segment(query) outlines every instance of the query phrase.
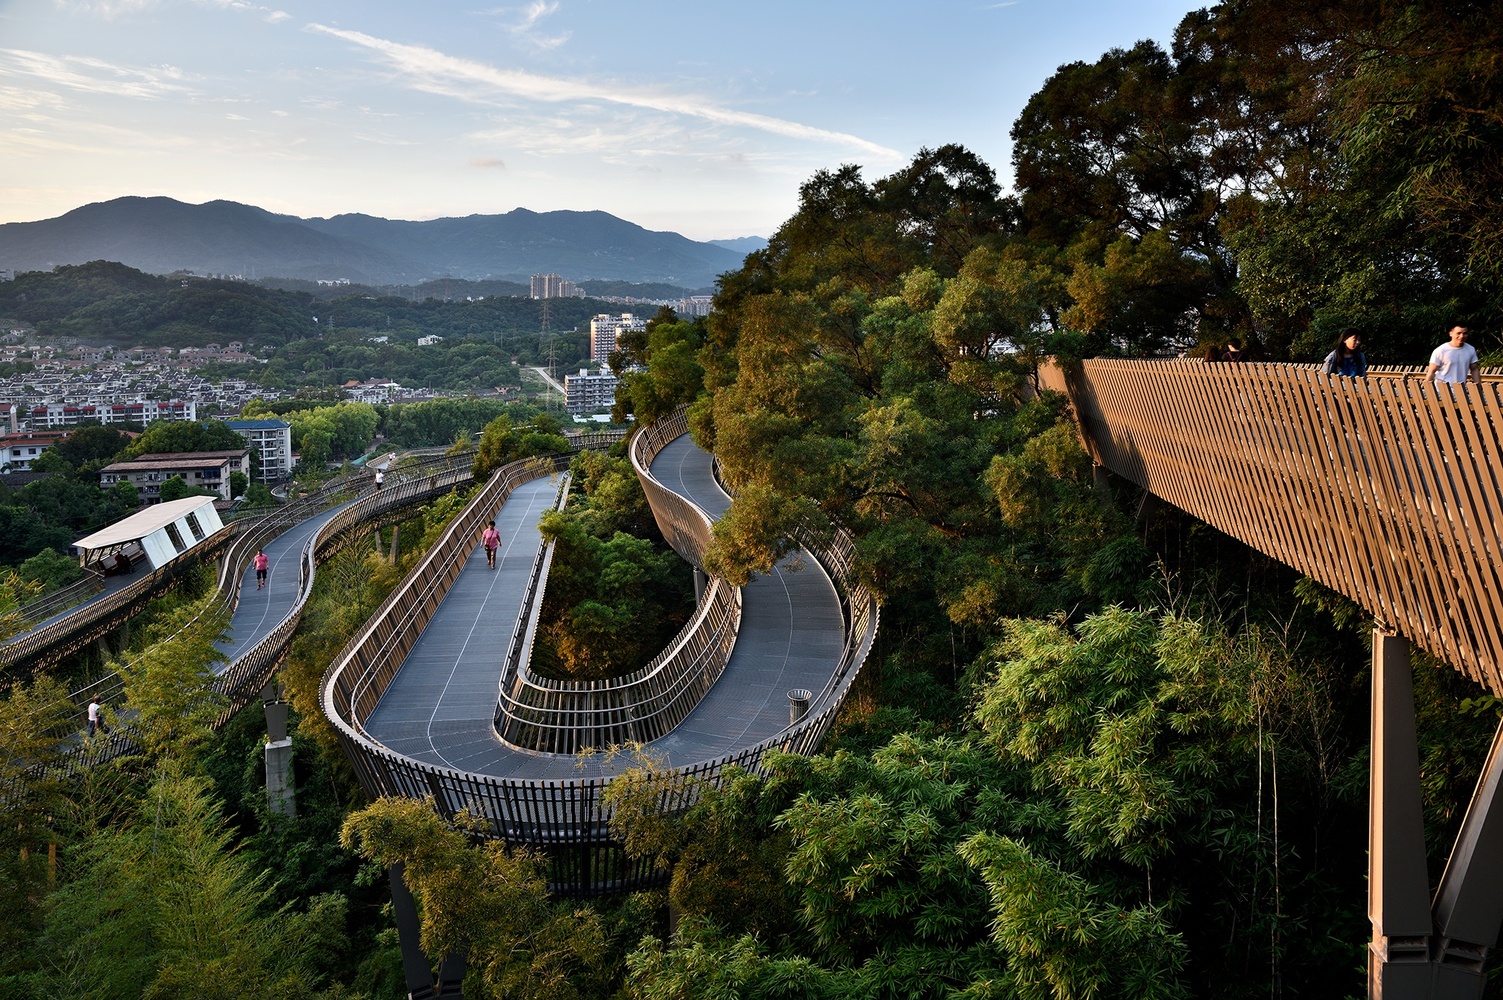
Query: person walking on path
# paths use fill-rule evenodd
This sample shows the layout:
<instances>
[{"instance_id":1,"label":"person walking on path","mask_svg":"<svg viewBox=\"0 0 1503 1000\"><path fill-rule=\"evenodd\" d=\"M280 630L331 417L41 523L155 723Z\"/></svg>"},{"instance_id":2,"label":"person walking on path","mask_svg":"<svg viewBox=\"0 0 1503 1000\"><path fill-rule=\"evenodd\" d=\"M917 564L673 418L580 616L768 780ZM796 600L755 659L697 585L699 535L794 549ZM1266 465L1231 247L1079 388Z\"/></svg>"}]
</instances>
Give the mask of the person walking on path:
<instances>
[{"instance_id":1,"label":"person walking on path","mask_svg":"<svg viewBox=\"0 0 1503 1000\"><path fill-rule=\"evenodd\" d=\"M1332 350L1323 361L1321 368L1323 373L1340 376L1365 378L1367 374L1367 364L1364 353L1361 349L1362 335L1354 329L1348 329L1341 334Z\"/></svg>"},{"instance_id":2,"label":"person walking on path","mask_svg":"<svg viewBox=\"0 0 1503 1000\"><path fill-rule=\"evenodd\" d=\"M1449 343L1438 346L1432 353L1425 375L1425 381L1458 384L1470 381L1480 385L1479 357L1474 347L1467 342L1468 330L1464 325L1454 325L1448 333Z\"/></svg>"},{"instance_id":3,"label":"person walking on path","mask_svg":"<svg viewBox=\"0 0 1503 1000\"><path fill-rule=\"evenodd\" d=\"M256 573L257 585L258 590L266 586L267 582L269 563L269 558L262 549L258 549L257 553L253 559L253 565Z\"/></svg>"},{"instance_id":4,"label":"person walking on path","mask_svg":"<svg viewBox=\"0 0 1503 1000\"><path fill-rule=\"evenodd\" d=\"M384 471L378 468L375 472L374 481L375 488L378 492L383 485L384 479Z\"/></svg>"},{"instance_id":5,"label":"person walking on path","mask_svg":"<svg viewBox=\"0 0 1503 1000\"><path fill-rule=\"evenodd\" d=\"M101 707L96 698L91 700L87 708L88 736L93 737L102 725L100 715Z\"/></svg>"},{"instance_id":6,"label":"person walking on path","mask_svg":"<svg viewBox=\"0 0 1503 1000\"><path fill-rule=\"evenodd\" d=\"M481 537L489 568L494 570L496 565L496 553L499 546L500 536L493 519L484 530Z\"/></svg>"}]
</instances>

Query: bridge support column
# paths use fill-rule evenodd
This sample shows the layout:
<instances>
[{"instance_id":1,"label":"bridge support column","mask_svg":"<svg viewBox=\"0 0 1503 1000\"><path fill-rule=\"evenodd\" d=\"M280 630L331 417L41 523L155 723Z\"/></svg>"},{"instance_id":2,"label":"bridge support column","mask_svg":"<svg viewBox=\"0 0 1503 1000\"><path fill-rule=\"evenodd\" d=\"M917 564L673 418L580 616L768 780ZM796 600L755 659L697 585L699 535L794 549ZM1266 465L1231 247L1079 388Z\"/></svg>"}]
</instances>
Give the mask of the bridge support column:
<instances>
[{"instance_id":1,"label":"bridge support column","mask_svg":"<svg viewBox=\"0 0 1503 1000\"><path fill-rule=\"evenodd\" d=\"M1503 723L1499 726L1438 889L1434 906L1436 932L1437 996L1481 997L1484 985L1483 967L1489 950L1495 946L1503 916L1503 786Z\"/></svg>"},{"instance_id":2,"label":"bridge support column","mask_svg":"<svg viewBox=\"0 0 1503 1000\"><path fill-rule=\"evenodd\" d=\"M1411 672L1407 640L1375 629L1373 648L1373 685L1369 879L1369 915L1374 928L1369 957L1369 995L1376 1000L1481 1000L1485 984L1484 969L1488 951L1495 946L1503 916L1503 724L1498 729L1432 905L1428 888Z\"/></svg>"},{"instance_id":3,"label":"bridge support column","mask_svg":"<svg viewBox=\"0 0 1503 1000\"><path fill-rule=\"evenodd\" d=\"M389 868L388 875L392 890L393 912L399 935L399 941L408 1000L427 1000L434 995L434 977L432 967L420 944L420 926L415 901L403 878L403 866L399 863Z\"/></svg>"},{"instance_id":4,"label":"bridge support column","mask_svg":"<svg viewBox=\"0 0 1503 1000\"><path fill-rule=\"evenodd\" d=\"M388 877L392 888L393 910L399 934L400 949L408 1000L433 1000L440 997L463 998L462 985L466 970L466 960L462 954L451 954L440 963L436 976L432 965L420 944L420 923L415 901L403 878L403 865L399 863L388 868Z\"/></svg>"},{"instance_id":5,"label":"bridge support column","mask_svg":"<svg viewBox=\"0 0 1503 1000\"><path fill-rule=\"evenodd\" d=\"M394 525L389 556L389 561L392 565L397 563L399 556L400 525Z\"/></svg>"},{"instance_id":6,"label":"bridge support column","mask_svg":"<svg viewBox=\"0 0 1503 1000\"><path fill-rule=\"evenodd\" d=\"M1432 927L1424 837L1412 679L1408 641L1401 636L1374 629L1372 652L1373 668L1371 719L1369 873L1368 911L1373 930L1369 956L1369 997L1396 1000L1428 998L1431 975L1429 948Z\"/></svg>"},{"instance_id":7,"label":"bridge support column","mask_svg":"<svg viewBox=\"0 0 1503 1000\"><path fill-rule=\"evenodd\" d=\"M702 569L696 566L693 570L693 574L696 599L696 604L702 601L708 585L708 576Z\"/></svg>"},{"instance_id":8,"label":"bridge support column","mask_svg":"<svg viewBox=\"0 0 1503 1000\"><path fill-rule=\"evenodd\" d=\"M296 816L296 805L292 771L292 742L288 735L289 704L280 698L279 686L274 680L263 689L264 707L268 733L268 741L265 747L266 786L269 810L273 814L291 818Z\"/></svg>"}]
</instances>

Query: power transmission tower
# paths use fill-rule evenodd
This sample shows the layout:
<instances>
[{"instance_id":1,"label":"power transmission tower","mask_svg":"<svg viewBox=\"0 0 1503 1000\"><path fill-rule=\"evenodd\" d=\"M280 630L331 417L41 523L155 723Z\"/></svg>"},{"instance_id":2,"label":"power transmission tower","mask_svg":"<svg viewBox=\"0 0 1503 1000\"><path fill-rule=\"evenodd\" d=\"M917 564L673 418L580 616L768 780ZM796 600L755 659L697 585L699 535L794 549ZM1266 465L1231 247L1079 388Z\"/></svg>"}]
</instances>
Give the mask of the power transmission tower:
<instances>
[{"instance_id":1,"label":"power transmission tower","mask_svg":"<svg viewBox=\"0 0 1503 1000\"><path fill-rule=\"evenodd\" d=\"M556 370L556 353L557 349L556 340L550 339L548 347L548 370L549 378L555 382L557 381ZM550 383L549 390L550 409L552 409L552 401L554 398L556 390L552 389L552 383Z\"/></svg>"}]
</instances>

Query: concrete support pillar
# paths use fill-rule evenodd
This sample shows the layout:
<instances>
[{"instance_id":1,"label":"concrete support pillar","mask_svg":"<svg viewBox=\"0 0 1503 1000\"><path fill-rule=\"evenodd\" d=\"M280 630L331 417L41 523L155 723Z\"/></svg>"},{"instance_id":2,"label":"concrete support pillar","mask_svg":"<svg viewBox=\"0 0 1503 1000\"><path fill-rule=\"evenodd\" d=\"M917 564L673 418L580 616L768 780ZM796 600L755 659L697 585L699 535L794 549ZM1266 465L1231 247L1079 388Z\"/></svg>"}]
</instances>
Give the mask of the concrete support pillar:
<instances>
[{"instance_id":1,"label":"concrete support pillar","mask_svg":"<svg viewBox=\"0 0 1503 1000\"><path fill-rule=\"evenodd\" d=\"M1412 679L1408 641L1401 636L1374 629L1372 652L1373 666L1371 721L1369 882L1368 910L1373 932L1369 955L1369 996L1389 1000L1417 1000L1429 997L1432 972L1429 957L1432 923L1424 837Z\"/></svg>"},{"instance_id":2,"label":"concrete support pillar","mask_svg":"<svg viewBox=\"0 0 1503 1000\"><path fill-rule=\"evenodd\" d=\"M1092 469L1093 477L1093 486L1096 491L1107 497L1111 496L1110 483L1110 472L1106 467L1098 463L1093 463Z\"/></svg>"},{"instance_id":3,"label":"concrete support pillar","mask_svg":"<svg viewBox=\"0 0 1503 1000\"><path fill-rule=\"evenodd\" d=\"M389 555L389 560L393 565L398 561L399 549L400 525L394 525Z\"/></svg>"},{"instance_id":4,"label":"concrete support pillar","mask_svg":"<svg viewBox=\"0 0 1503 1000\"><path fill-rule=\"evenodd\" d=\"M290 818L297 816L292 773L292 742L289 738L276 741L269 741L265 747L265 760L268 807L272 813Z\"/></svg>"},{"instance_id":5,"label":"concrete support pillar","mask_svg":"<svg viewBox=\"0 0 1503 1000\"><path fill-rule=\"evenodd\" d=\"M702 601L708 585L708 578L706 573L700 568L696 566L693 570L693 574L696 598L696 603Z\"/></svg>"},{"instance_id":6,"label":"concrete support pillar","mask_svg":"<svg viewBox=\"0 0 1503 1000\"><path fill-rule=\"evenodd\" d=\"M403 878L403 866L399 863L387 869L392 891L394 916L399 934L399 942L408 1000L433 1000L440 997L463 998L462 985L467 966L465 954L460 953L449 954L439 965L436 976L432 964L421 946L419 917L415 901Z\"/></svg>"},{"instance_id":7,"label":"concrete support pillar","mask_svg":"<svg viewBox=\"0 0 1503 1000\"><path fill-rule=\"evenodd\" d=\"M268 736L265 752L266 784L269 810L273 814L292 818L296 816L295 792L292 768L293 759L292 744L288 731L289 704L280 698L279 686L271 681L263 690L264 706Z\"/></svg>"}]
</instances>

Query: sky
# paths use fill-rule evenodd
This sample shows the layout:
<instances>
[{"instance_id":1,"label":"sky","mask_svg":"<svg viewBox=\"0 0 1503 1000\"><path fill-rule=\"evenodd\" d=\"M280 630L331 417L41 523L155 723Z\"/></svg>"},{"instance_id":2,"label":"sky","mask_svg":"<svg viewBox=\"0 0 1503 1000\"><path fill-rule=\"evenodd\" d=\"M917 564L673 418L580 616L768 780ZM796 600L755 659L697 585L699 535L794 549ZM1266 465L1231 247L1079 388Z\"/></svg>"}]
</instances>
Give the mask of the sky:
<instances>
[{"instance_id":1,"label":"sky","mask_svg":"<svg viewBox=\"0 0 1503 1000\"><path fill-rule=\"evenodd\" d=\"M0 0L0 222L35 221L114 197L163 195L194 204L223 198L305 218L357 213L407 220L531 210L602 210L650 229L675 231L696 240L770 235L796 209L799 186L818 170L856 162L871 181L900 169L921 148L961 142L992 165L1006 186L1011 176L1009 130L1028 99L1059 66L1150 38L1166 45L1182 15L1202 5L1180 0L1039 0L890 2L886 0L697 0L541 0L492 6L437 0L315 0L266 5L238 0Z\"/></svg>"}]
</instances>

